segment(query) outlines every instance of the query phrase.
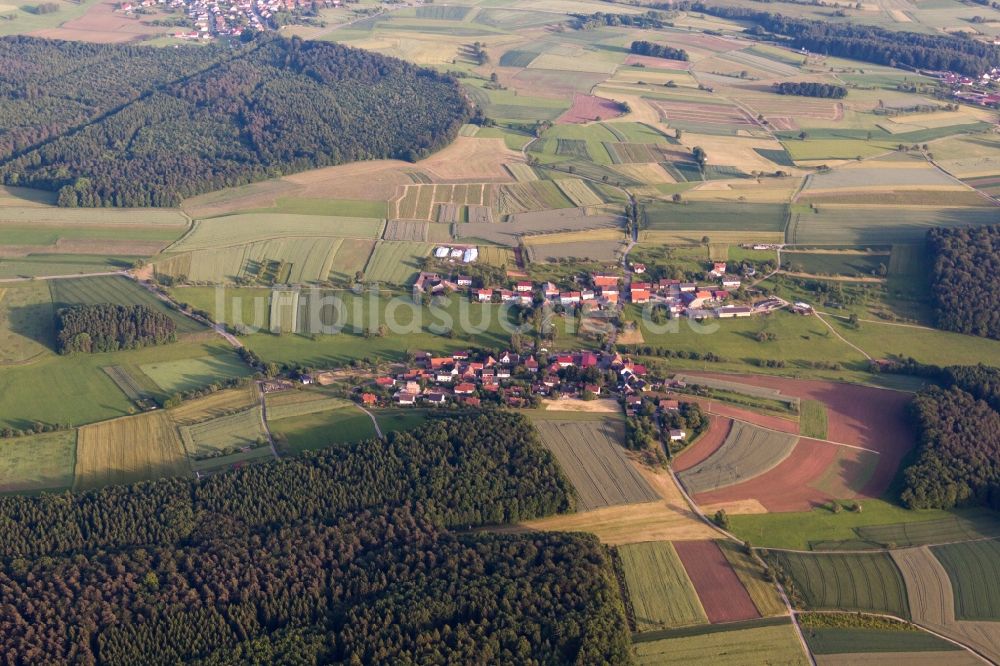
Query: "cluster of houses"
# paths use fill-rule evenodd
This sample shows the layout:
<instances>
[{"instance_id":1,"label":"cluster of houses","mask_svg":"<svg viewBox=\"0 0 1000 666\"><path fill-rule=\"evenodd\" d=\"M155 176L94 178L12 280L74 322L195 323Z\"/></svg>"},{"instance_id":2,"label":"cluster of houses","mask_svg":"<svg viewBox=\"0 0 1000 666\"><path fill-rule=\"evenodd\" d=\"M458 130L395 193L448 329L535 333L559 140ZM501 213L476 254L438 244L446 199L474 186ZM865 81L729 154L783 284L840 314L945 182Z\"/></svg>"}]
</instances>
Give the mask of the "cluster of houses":
<instances>
[{"instance_id":1,"label":"cluster of houses","mask_svg":"<svg viewBox=\"0 0 1000 666\"><path fill-rule=\"evenodd\" d=\"M971 104L994 107L1000 105L1000 92L982 88L1000 82L1000 68L993 68L989 71L984 73L977 78L958 74L953 72L929 72L927 73L947 85L952 87L952 98Z\"/></svg>"},{"instance_id":2,"label":"cluster of houses","mask_svg":"<svg viewBox=\"0 0 1000 666\"><path fill-rule=\"evenodd\" d=\"M506 351L496 357L488 353L468 351L439 357L421 351L413 355L413 363L400 373L376 377L371 388L359 394L363 405L374 406L393 404L402 406L458 404L478 408L485 399L512 407L531 407L538 398L565 396L577 397L600 396L611 387L620 395L632 395L658 387L655 383L648 380L646 367L618 354L595 351L581 351L553 354L539 357Z\"/></svg>"},{"instance_id":3,"label":"cluster of houses","mask_svg":"<svg viewBox=\"0 0 1000 666\"><path fill-rule=\"evenodd\" d=\"M312 0L129 0L118 4L118 11L130 16L142 8L167 8L176 12L184 12L192 28L176 33L175 37L187 40L208 40L220 37L239 37L246 30L262 31L281 27L273 20L277 13L311 10L314 4ZM343 0L317 0L320 6L328 8L341 6Z\"/></svg>"},{"instance_id":4,"label":"cluster of houses","mask_svg":"<svg viewBox=\"0 0 1000 666\"><path fill-rule=\"evenodd\" d=\"M472 300L482 303L513 303L529 307L537 303L557 304L567 308L588 306L602 308L617 307L619 303L629 302L636 304L658 303L668 308L672 314L701 318L719 317L724 318L749 316L754 313L751 307L725 304L731 297L731 292L742 287L742 278L728 273L726 262L716 262L708 273L711 285L668 279L647 282L634 279L625 287L621 275L600 272L584 276L578 282L589 286L569 290L563 289L551 282L537 283L527 279L516 279L507 287L488 286L476 288L473 277L462 275L447 279L437 273L421 272L413 287L415 297L425 293L437 294L467 290ZM643 264L632 264L632 276L642 276L646 270Z\"/></svg>"}]
</instances>

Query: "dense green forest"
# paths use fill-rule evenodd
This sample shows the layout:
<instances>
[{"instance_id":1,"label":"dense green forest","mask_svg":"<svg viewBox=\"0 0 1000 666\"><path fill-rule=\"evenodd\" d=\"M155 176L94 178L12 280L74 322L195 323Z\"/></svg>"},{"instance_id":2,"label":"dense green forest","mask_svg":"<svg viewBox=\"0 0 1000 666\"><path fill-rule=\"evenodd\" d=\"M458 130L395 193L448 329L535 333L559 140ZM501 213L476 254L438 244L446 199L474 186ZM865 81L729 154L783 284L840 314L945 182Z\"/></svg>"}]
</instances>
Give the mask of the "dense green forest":
<instances>
[{"instance_id":1,"label":"dense green forest","mask_svg":"<svg viewBox=\"0 0 1000 666\"><path fill-rule=\"evenodd\" d=\"M1000 510L1000 388L1000 369L983 366L936 368L918 366L918 373L935 378L942 384L923 391L916 396L911 407L919 437L916 461L904 471L903 501L912 508L950 508L958 506L983 505Z\"/></svg>"},{"instance_id":2,"label":"dense green forest","mask_svg":"<svg viewBox=\"0 0 1000 666\"><path fill-rule=\"evenodd\" d=\"M847 89L842 86L818 82L782 82L774 85L774 89L778 94L840 99L847 96Z\"/></svg>"},{"instance_id":3,"label":"dense green forest","mask_svg":"<svg viewBox=\"0 0 1000 666\"><path fill-rule=\"evenodd\" d=\"M574 507L572 490L525 418L510 413L493 412L472 416L436 418L409 434L334 448L197 481L174 479L58 496L0 498L0 583L6 607L0 617L0 654L6 662L125 664L194 661L210 664L261 663L628 663L630 656L620 597L604 550L594 537L555 534L505 535L448 532L447 526L466 527L544 515Z\"/></svg>"},{"instance_id":4,"label":"dense green forest","mask_svg":"<svg viewBox=\"0 0 1000 666\"><path fill-rule=\"evenodd\" d=\"M128 305L97 304L76 306L60 309L56 315L56 339L58 351L63 354L76 352L91 353L134 349L173 342L176 338L176 326L174 321L167 315L140 304Z\"/></svg>"},{"instance_id":5,"label":"dense green forest","mask_svg":"<svg viewBox=\"0 0 1000 666\"><path fill-rule=\"evenodd\" d=\"M630 48L630 52L635 54L670 59L685 61L689 60L689 55L685 50L642 40L636 40L631 43Z\"/></svg>"},{"instance_id":6,"label":"dense green forest","mask_svg":"<svg viewBox=\"0 0 1000 666\"><path fill-rule=\"evenodd\" d=\"M784 38L781 42L798 49L805 49L811 52L893 66L952 71L972 76L977 76L990 70L1000 59L1000 49L986 42L961 36L895 31L875 26L848 22L830 22L797 18L743 7L684 0L678 3L659 3L651 6L657 8L696 11L723 18L757 24L747 34L765 36L767 32Z\"/></svg>"},{"instance_id":7,"label":"dense green forest","mask_svg":"<svg viewBox=\"0 0 1000 666\"><path fill-rule=\"evenodd\" d=\"M935 228L928 233L928 241L933 260L931 289L937 326L946 330L992 338L1000 340L1000 225L976 227Z\"/></svg>"},{"instance_id":8,"label":"dense green forest","mask_svg":"<svg viewBox=\"0 0 1000 666\"><path fill-rule=\"evenodd\" d=\"M417 159L449 143L470 113L467 103L452 78L391 58L330 43L261 35L247 44L164 49L134 46L85 44L23 37L0 38L0 161L0 177L7 185L27 185L59 192L60 206L173 206L191 195L298 171L358 160L382 158Z\"/></svg>"}]
</instances>

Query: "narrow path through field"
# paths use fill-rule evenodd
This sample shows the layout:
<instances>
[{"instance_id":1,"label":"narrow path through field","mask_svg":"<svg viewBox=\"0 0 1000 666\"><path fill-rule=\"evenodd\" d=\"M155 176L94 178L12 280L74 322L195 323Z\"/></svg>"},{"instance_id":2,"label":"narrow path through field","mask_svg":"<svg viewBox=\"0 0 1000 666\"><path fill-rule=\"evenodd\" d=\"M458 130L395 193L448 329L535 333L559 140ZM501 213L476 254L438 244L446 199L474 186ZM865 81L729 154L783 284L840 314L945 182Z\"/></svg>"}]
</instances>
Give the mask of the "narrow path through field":
<instances>
[{"instance_id":1,"label":"narrow path through field","mask_svg":"<svg viewBox=\"0 0 1000 666\"><path fill-rule=\"evenodd\" d=\"M359 409L369 416L373 424L376 431L377 435L380 439L384 439L384 436L376 419L374 415L368 410L364 408L359 406Z\"/></svg>"},{"instance_id":2,"label":"narrow path through field","mask_svg":"<svg viewBox=\"0 0 1000 666\"><path fill-rule=\"evenodd\" d=\"M863 355L869 361L873 360L873 357L859 347L850 342L845 338L828 322L817 312L815 315L823 324L827 326L834 335L843 342Z\"/></svg>"},{"instance_id":3,"label":"narrow path through field","mask_svg":"<svg viewBox=\"0 0 1000 666\"><path fill-rule=\"evenodd\" d=\"M864 319L858 319L859 322L901 327L922 330L932 332L939 332L939 330L934 328L917 324L911 324L899 322L891 322L878 320ZM849 318L842 315L824 312L817 312L819 314L840 319L846 320Z\"/></svg>"},{"instance_id":4,"label":"narrow path through field","mask_svg":"<svg viewBox=\"0 0 1000 666\"><path fill-rule=\"evenodd\" d=\"M257 386L261 408L261 421L263 430L268 440L272 454L275 459L281 459L274 444L274 440L268 425L267 414L267 410L265 394L260 383Z\"/></svg>"}]
</instances>

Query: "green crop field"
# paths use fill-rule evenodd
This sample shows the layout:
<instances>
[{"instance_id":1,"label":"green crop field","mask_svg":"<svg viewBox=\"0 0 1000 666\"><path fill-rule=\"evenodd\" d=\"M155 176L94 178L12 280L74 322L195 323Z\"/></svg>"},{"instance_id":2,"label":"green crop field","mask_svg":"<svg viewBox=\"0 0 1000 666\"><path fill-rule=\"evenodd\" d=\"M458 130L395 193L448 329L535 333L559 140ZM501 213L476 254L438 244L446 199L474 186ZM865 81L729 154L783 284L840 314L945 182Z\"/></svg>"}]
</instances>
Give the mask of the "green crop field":
<instances>
[{"instance_id":1,"label":"green crop field","mask_svg":"<svg viewBox=\"0 0 1000 666\"><path fill-rule=\"evenodd\" d=\"M816 207L816 212L794 212L787 234L787 242L798 244L880 245L922 241L929 228L936 226L962 226L988 224L996 220L997 212L989 208L953 208L917 207L904 209L867 206L821 204Z\"/></svg>"},{"instance_id":2,"label":"green crop field","mask_svg":"<svg viewBox=\"0 0 1000 666\"><path fill-rule=\"evenodd\" d=\"M637 632L707 623L707 617L691 581L670 542L646 542L619 546L618 551L623 568Z\"/></svg>"},{"instance_id":3,"label":"green crop field","mask_svg":"<svg viewBox=\"0 0 1000 666\"><path fill-rule=\"evenodd\" d=\"M785 266L792 272L810 273L816 275L827 275L857 277L867 277L884 275L890 262L889 254L873 253L843 253L839 252L815 253L787 251L782 251L782 260Z\"/></svg>"},{"instance_id":4,"label":"green crop field","mask_svg":"<svg viewBox=\"0 0 1000 666\"><path fill-rule=\"evenodd\" d=\"M318 413L353 406L350 401L343 399L330 397L323 393L311 391L291 391L266 395L266 403L268 420L278 420Z\"/></svg>"},{"instance_id":5,"label":"green crop field","mask_svg":"<svg viewBox=\"0 0 1000 666\"><path fill-rule=\"evenodd\" d=\"M216 456L232 454L245 447L255 448L265 441L261 409L258 405L252 408L193 425L180 427L179 431L188 455L193 459L198 460Z\"/></svg>"},{"instance_id":6,"label":"green crop field","mask_svg":"<svg viewBox=\"0 0 1000 666\"><path fill-rule=\"evenodd\" d=\"M0 439L0 493L48 491L57 491L71 488L73 484L75 463L77 434L75 430L64 431L6 439Z\"/></svg>"},{"instance_id":7,"label":"green crop field","mask_svg":"<svg viewBox=\"0 0 1000 666\"><path fill-rule=\"evenodd\" d=\"M1000 620L1000 542L993 540L965 542L932 547L932 553L941 563L947 572L954 591L955 601L955 615L958 620L982 620L993 621Z\"/></svg>"},{"instance_id":8,"label":"green crop field","mask_svg":"<svg viewBox=\"0 0 1000 666\"><path fill-rule=\"evenodd\" d=\"M855 554L821 553L802 553L783 551L768 551L766 557L778 563L792 579L805 609L812 610L835 610L881 612L904 618L910 617L906 589L902 576L888 553Z\"/></svg>"},{"instance_id":9,"label":"green crop field","mask_svg":"<svg viewBox=\"0 0 1000 666\"><path fill-rule=\"evenodd\" d=\"M800 433L805 437L820 439L827 439L828 417L826 406L821 402L814 400L804 400L800 406Z\"/></svg>"},{"instance_id":10,"label":"green crop field","mask_svg":"<svg viewBox=\"0 0 1000 666\"><path fill-rule=\"evenodd\" d=\"M358 441L375 437L376 433L371 418L356 406L349 404L340 408L271 420L269 415L269 426L272 432L284 436L287 442L286 447L290 453L327 447L335 444Z\"/></svg>"},{"instance_id":11,"label":"green crop field","mask_svg":"<svg viewBox=\"0 0 1000 666\"><path fill-rule=\"evenodd\" d=\"M139 365L140 370L167 394L203 387L224 379L250 375L250 370L231 349L217 347L211 355L173 360L155 361Z\"/></svg>"},{"instance_id":12,"label":"green crop field","mask_svg":"<svg viewBox=\"0 0 1000 666\"><path fill-rule=\"evenodd\" d=\"M191 232L169 248L172 253L217 248L287 237L307 237L326 238L331 237L354 238L378 238L381 234L384 223L382 219L326 216L319 215L268 214L243 214L198 220Z\"/></svg>"},{"instance_id":13,"label":"green crop field","mask_svg":"<svg viewBox=\"0 0 1000 666\"><path fill-rule=\"evenodd\" d=\"M684 231L697 230L729 230L766 231L777 232L784 231L788 215L787 205L777 204L707 202L697 201L679 204L655 202L646 204L644 209L649 224L643 228L651 231L672 230Z\"/></svg>"},{"instance_id":14,"label":"green crop field","mask_svg":"<svg viewBox=\"0 0 1000 666\"><path fill-rule=\"evenodd\" d=\"M144 305L171 317L177 326L178 332L192 332L205 330L202 325L169 308L151 293L131 279L115 276L105 276L74 279L52 280L48 282L54 309L76 305L89 305L106 303Z\"/></svg>"},{"instance_id":15,"label":"green crop field","mask_svg":"<svg viewBox=\"0 0 1000 666\"><path fill-rule=\"evenodd\" d=\"M817 655L829 655L871 653L949 652L962 649L927 632L907 630L820 627L822 628L803 628L803 634L811 652Z\"/></svg>"},{"instance_id":16,"label":"green crop field","mask_svg":"<svg viewBox=\"0 0 1000 666\"><path fill-rule=\"evenodd\" d=\"M792 435L765 430L743 422L734 422L732 428L723 445L704 461L682 472L678 476L689 493L696 494L736 484L764 473L774 468L792 452L798 438Z\"/></svg>"},{"instance_id":17,"label":"green crop field","mask_svg":"<svg viewBox=\"0 0 1000 666\"><path fill-rule=\"evenodd\" d=\"M654 501L660 498L632 465L620 443L624 435L620 422L612 420L590 421L546 421L535 421L543 443L553 454L576 489L579 499L578 508L584 511L609 506Z\"/></svg>"},{"instance_id":18,"label":"green crop field","mask_svg":"<svg viewBox=\"0 0 1000 666\"><path fill-rule=\"evenodd\" d=\"M700 635L672 637L667 639L639 642L634 645L636 662L641 666L657 666L668 664L703 666L745 666L749 664L780 664L784 666L806 666L810 663L802 648L790 623L777 625L706 632Z\"/></svg>"},{"instance_id":19,"label":"green crop field","mask_svg":"<svg viewBox=\"0 0 1000 666\"><path fill-rule=\"evenodd\" d=\"M395 284L406 284L413 281L420 269L420 263L430 252L431 246L427 244L402 241L380 241L376 245L364 271L366 279Z\"/></svg>"}]
</instances>

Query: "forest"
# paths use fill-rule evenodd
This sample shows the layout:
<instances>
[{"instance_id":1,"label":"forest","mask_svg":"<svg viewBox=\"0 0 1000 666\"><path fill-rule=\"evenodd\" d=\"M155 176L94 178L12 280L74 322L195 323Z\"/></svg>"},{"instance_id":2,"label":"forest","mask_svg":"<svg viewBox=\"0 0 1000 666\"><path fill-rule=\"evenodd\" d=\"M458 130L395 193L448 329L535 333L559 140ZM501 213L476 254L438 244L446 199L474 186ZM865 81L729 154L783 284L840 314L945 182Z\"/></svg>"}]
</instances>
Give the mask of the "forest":
<instances>
[{"instance_id":1,"label":"forest","mask_svg":"<svg viewBox=\"0 0 1000 666\"><path fill-rule=\"evenodd\" d=\"M173 479L58 496L0 498L0 582L6 608L0 616L0 658L49 663L125 664L142 654L146 663L473 663L628 663L631 655L621 602L605 550L593 536L548 534L506 535L463 531L478 525L509 522L573 508L573 491L525 418L510 413L490 412L473 416L433 418L417 430L243 469L202 480Z\"/></svg>"},{"instance_id":2,"label":"forest","mask_svg":"<svg viewBox=\"0 0 1000 666\"><path fill-rule=\"evenodd\" d=\"M176 326L174 321L167 315L140 304L127 305L107 304L75 306L58 310L56 314L56 340L58 353L65 354L76 352L92 353L134 349L176 341Z\"/></svg>"},{"instance_id":3,"label":"forest","mask_svg":"<svg viewBox=\"0 0 1000 666\"><path fill-rule=\"evenodd\" d=\"M942 385L926 389L917 395L910 406L918 436L917 460L904 470L904 488L900 497L909 508L951 508L960 506L983 505L1000 510L1000 387L1000 369L980 365L936 369L925 367L919 368L922 375L935 377Z\"/></svg>"},{"instance_id":4,"label":"forest","mask_svg":"<svg viewBox=\"0 0 1000 666\"><path fill-rule=\"evenodd\" d=\"M61 206L173 206L192 195L309 169L365 159L394 158L414 161L448 144L471 112L454 79L386 56L334 44L261 34L238 46L211 45L166 49L139 46L83 44L26 37L0 37L0 129L0 178L4 184L29 186L58 192Z\"/></svg>"},{"instance_id":5,"label":"forest","mask_svg":"<svg viewBox=\"0 0 1000 666\"><path fill-rule=\"evenodd\" d=\"M928 246L933 259L931 293L937 327L942 329L1000 340L1000 224L976 227L935 228L928 232Z\"/></svg>"},{"instance_id":6,"label":"forest","mask_svg":"<svg viewBox=\"0 0 1000 666\"><path fill-rule=\"evenodd\" d=\"M684 61L689 60L689 55L685 50L671 47L642 40L636 40L631 43L630 48L630 52L634 54Z\"/></svg>"},{"instance_id":7,"label":"forest","mask_svg":"<svg viewBox=\"0 0 1000 666\"><path fill-rule=\"evenodd\" d=\"M814 53L847 58L886 65L947 71L976 76L988 71L1000 60L1000 49L983 41L956 36L888 30L877 26L845 22L830 22L797 18L738 6L710 4L697 0L691 2L683 0L678 3L667 3L650 5L657 8L702 12L717 17L756 24L747 34L764 37L769 33L785 38L782 43L797 49L805 49Z\"/></svg>"},{"instance_id":8,"label":"forest","mask_svg":"<svg viewBox=\"0 0 1000 666\"><path fill-rule=\"evenodd\" d=\"M840 99L847 96L847 89L843 86L818 82L782 82L774 85L774 89L777 94Z\"/></svg>"}]
</instances>

